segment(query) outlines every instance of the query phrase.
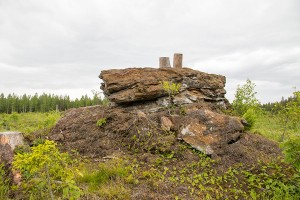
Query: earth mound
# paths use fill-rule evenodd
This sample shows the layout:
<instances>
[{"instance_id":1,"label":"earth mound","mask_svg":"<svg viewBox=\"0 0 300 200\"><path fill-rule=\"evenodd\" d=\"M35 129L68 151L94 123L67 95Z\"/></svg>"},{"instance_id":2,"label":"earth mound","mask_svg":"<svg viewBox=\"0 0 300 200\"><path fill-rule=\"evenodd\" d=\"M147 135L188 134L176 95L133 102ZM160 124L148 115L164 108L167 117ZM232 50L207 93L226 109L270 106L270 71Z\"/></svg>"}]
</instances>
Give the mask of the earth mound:
<instances>
[{"instance_id":1,"label":"earth mound","mask_svg":"<svg viewBox=\"0 0 300 200\"><path fill-rule=\"evenodd\" d=\"M190 156L190 151L181 151L181 146L184 145L197 149L220 161L219 163L226 168L238 163L251 164L256 163L258 159L264 162L268 162L276 158L281 155L281 151L277 143L269 140L259 135L243 132L243 127L239 119L210 111L203 105L186 106L186 112L183 116L179 114L180 109L176 109L177 115L169 115L168 111L164 110L152 113L144 110L137 110L130 108L95 106L68 110L63 118L56 125L49 135L50 139L54 140L60 143L62 148L69 151L76 150L82 155L93 158L100 159L113 155L122 153L127 155L140 154L143 159L142 155L147 154L148 159L164 154L174 154L175 157L186 162L190 162L196 158ZM100 126L96 123L103 118L107 121Z\"/></svg>"},{"instance_id":2,"label":"earth mound","mask_svg":"<svg viewBox=\"0 0 300 200\"><path fill-rule=\"evenodd\" d=\"M245 121L237 117L226 115L220 112L228 107L228 102L224 95L226 78L220 75L210 74L187 68L130 68L126 69L103 70L99 77L103 79L102 90L111 103L110 107L96 106L68 110L50 133L50 139L57 141L67 150L77 150L80 154L95 158L101 158L121 152L125 154L146 154L150 156L171 154L179 159L187 159L189 152L180 150L183 144L218 160L225 166L229 166L239 162L251 164L258 160L267 161L280 155L280 150L277 144L260 136L244 132ZM170 84L176 84L180 86L179 90L171 95L163 86L163 82Z\"/></svg>"},{"instance_id":3,"label":"earth mound","mask_svg":"<svg viewBox=\"0 0 300 200\"><path fill-rule=\"evenodd\" d=\"M244 184L248 171L259 174L261 169L266 169L265 165L278 161L278 157L282 156L278 144L259 135L249 133L244 131L245 121L237 117L224 114L223 110L228 109L229 104L225 97L225 76L209 74L186 68L173 69L169 68L154 69L150 68L131 68L120 70L104 70L100 75L104 82L102 86L105 95L111 102L111 106L94 106L67 110L63 117L50 132L48 138L58 142L63 150L71 152L75 150L81 155L93 160L97 163L111 159L120 158L126 160L135 171L139 183L131 187L130 199L173 199L178 196L182 199L206 199L205 193L218 197L217 190L221 191L222 195L225 199L232 197L236 198L235 182L227 183L227 173L243 172L236 175L233 181L239 180L243 195L249 195L248 186ZM179 91L172 94L164 89L163 83L180 85ZM271 166L269 174L274 172ZM282 169L288 169L284 165ZM198 195L192 195L196 191Z\"/></svg>"}]
</instances>

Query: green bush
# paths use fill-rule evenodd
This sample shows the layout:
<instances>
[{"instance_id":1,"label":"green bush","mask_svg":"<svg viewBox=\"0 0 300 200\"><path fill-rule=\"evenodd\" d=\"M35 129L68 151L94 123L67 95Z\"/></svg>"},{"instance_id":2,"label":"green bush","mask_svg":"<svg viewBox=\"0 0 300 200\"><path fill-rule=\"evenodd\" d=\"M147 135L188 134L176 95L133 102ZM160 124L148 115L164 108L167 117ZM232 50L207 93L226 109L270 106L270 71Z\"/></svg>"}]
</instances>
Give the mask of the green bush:
<instances>
[{"instance_id":1,"label":"green bush","mask_svg":"<svg viewBox=\"0 0 300 200\"><path fill-rule=\"evenodd\" d=\"M40 144L34 147L31 147L31 152L20 153L15 156L12 164L14 169L20 171L22 175L23 180L20 186L24 191L24 195L31 199L39 198L46 199L53 199L62 196L62 198L73 199L79 198L81 191L75 184L74 174L70 167L73 162L67 153L60 153L56 146L56 143L52 141L46 140L44 144Z\"/></svg>"},{"instance_id":2,"label":"green bush","mask_svg":"<svg viewBox=\"0 0 300 200\"><path fill-rule=\"evenodd\" d=\"M98 127L101 127L106 124L107 120L106 118L102 118L98 120L97 123L96 123Z\"/></svg>"},{"instance_id":3,"label":"green bush","mask_svg":"<svg viewBox=\"0 0 300 200\"><path fill-rule=\"evenodd\" d=\"M179 82L178 84L166 81L162 81L161 83L164 90L164 91L168 93L169 97L176 95L178 92L179 94L180 87L181 89L181 85Z\"/></svg>"},{"instance_id":4,"label":"green bush","mask_svg":"<svg viewBox=\"0 0 300 200\"><path fill-rule=\"evenodd\" d=\"M288 129L291 129L295 131L298 131L300 127L299 125L300 119L300 91L296 91L298 92L294 92L294 95L293 99L286 104L285 105L279 104L276 105L275 109L279 111L278 112L279 121L282 127L282 136L281 141L284 141L285 137L286 134Z\"/></svg>"},{"instance_id":5,"label":"green bush","mask_svg":"<svg viewBox=\"0 0 300 200\"><path fill-rule=\"evenodd\" d=\"M250 130L253 126L255 123L257 119L257 115L255 111L256 110L249 108L251 109L248 109L244 115L242 117L247 121L248 125L245 126L245 130Z\"/></svg>"},{"instance_id":6,"label":"green bush","mask_svg":"<svg viewBox=\"0 0 300 200\"><path fill-rule=\"evenodd\" d=\"M241 87L239 84L235 95L235 99L234 99L232 104L233 112L237 115L242 116L250 109L258 109L260 104L257 98L255 97L257 92L254 91L256 85L253 83L248 79L247 78L246 84L242 85Z\"/></svg>"},{"instance_id":7,"label":"green bush","mask_svg":"<svg viewBox=\"0 0 300 200\"><path fill-rule=\"evenodd\" d=\"M298 134L299 135L294 135L292 136L287 140L282 143L281 142L281 147L285 156L285 160L290 163L294 165L298 170L300 173L300 135Z\"/></svg>"},{"instance_id":8,"label":"green bush","mask_svg":"<svg viewBox=\"0 0 300 200\"><path fill-rule=\"evenodd\" d=\"M169 114L171 114L171 109L174 109L174 105L175 107L173 100L174 100L174 96L180 92L181 84L179 83L174 83L170 81L171 82L167 81L163 81L161 82L160 82L164 91L168 94L169 100Z\"/></svg>"}]
</instances>

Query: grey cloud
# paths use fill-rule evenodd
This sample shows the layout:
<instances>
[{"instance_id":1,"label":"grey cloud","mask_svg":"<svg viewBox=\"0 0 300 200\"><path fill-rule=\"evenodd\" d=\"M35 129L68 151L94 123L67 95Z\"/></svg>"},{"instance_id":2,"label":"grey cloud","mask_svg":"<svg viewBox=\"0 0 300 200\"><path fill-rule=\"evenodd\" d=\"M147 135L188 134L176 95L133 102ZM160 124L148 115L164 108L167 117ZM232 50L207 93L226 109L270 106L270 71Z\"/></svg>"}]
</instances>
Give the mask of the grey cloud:
<instances>
[{"instance_id":1,"label":"grey cloud","mask_svg":"<svg viewBox=\"0 0 300 200\"><path fill-rule=\"evenodd\" d=\"M237 1L233 0L225 1L218 0L206 1L192 0L188 1L178 0L134 0L130 1L114 0L107 1L91 0L87 1L67 0L52 0L0 1L0 70L1 78L0 92L9 82L12 93L18 84L4 77L13 77L23 83L24 87L29 88L63 91L64 88L73 92L79 88L99 88L99 81L98 76L101 70L111 68L137 67L152 66L157 67L159 56L171 56L175 52L184 52L184 65L211 73L224 74L228 77L227 85L228 95L232 97L237 84L248 78L259 83L257 89L261 91L267 90L270 95L281 93L285 95L291 90L287 89L293 86L300 87L298 70L300 62L299 58L300 38L300 2L296 0L268 0L264 1L256 0ZM268 101L266 97L262 96L263 101Z\"/></svg>"}]
</instances>

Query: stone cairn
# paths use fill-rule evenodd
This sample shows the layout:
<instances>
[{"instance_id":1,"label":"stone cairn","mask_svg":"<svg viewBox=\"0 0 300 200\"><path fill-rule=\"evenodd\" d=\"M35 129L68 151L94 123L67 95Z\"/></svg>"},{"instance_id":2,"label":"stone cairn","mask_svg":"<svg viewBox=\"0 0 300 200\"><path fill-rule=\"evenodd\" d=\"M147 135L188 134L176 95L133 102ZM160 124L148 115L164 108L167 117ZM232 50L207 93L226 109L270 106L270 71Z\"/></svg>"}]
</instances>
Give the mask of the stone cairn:
<instances>
[{"instance_id":1,"label":"stone cairn","mask_svg":"<svg viewBox=\"0 0 300 200\"><path fill-rule=\"evenodd\" d=\"M207 154L216 154L216 150L221 149L218 147L237 141L244 129L242 122L239 118L225 115L216 111L215 107L226 109L228 102L225 97L225 85L226 79L223 75L210 74L182 66L182 54L174 54L173 69L170 65L170 61L168 57L159 57L159 68L135 68L119 69L103 70L99 76L103 81L101 88L106 96L115 106L126 107L130 106L137 110L143 109L143 112L157 112L160 108L168 106L171 104L190 107L184 116L162 116L161 121L162 127L167 127L177 131L179 140L183 140L195 148ZM181 85L178 93L174 95L171 102L169 96L164 90L162 84L163 80Z\"/></svg>"},{"instance_id":2,"label":"stone cairn","mask_svg":"<svg viewBox=\"0 0 300 200\"><path fill-rule=\"evenodd\" d=\"M119 69L103 70L99 76L103 81L101 88L104 92L105 96L112 102L116 104L122 104L149 101L155 102L157 105L164 106L167 102L168 95L164 90L161 83L165 81L173 83L180 83L181 87L179 93L174 96L173 103L176 105L189 104L201 101L209 101L224 106L227 101L224 96L226 92L224 88L225 86L226 78L221 75L210 74L191 69L186 67L182 67L182 54L174 53L173 68L171 68L169 57L159 57L159 68L135 68Z\"/></svg>"}]
</instances>

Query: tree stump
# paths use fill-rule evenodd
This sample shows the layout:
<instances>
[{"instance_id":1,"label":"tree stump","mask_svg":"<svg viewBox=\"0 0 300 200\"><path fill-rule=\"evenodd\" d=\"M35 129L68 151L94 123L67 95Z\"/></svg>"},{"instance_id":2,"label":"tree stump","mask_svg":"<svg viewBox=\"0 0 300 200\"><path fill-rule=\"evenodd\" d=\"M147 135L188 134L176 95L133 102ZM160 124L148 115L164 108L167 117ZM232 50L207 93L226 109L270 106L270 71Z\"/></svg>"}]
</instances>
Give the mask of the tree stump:
<instances>
[{"instance_id":1,"label":"tree stump","mask_svg":"<svg viewBox=\"0 0 300 200\"><path fill-rule=\"evenodd\" d=\"M24 143L24 139L22 133L18 132L0 132L0 144L4 145L7 144L11 147L12 150L14 150L16 146L21 145L25 144Z\"/></svg>"},{"instance_id":2,"label":"tree stump","mask_svg":"<svg viewBox=\"0 0 300 200\"><path fill-rule=\"evenodd\" d=\"M5 169L8 177L12 180L13 183L19 185L21 182L21 177L22 177L19 171L16 171L12 169L12 163L14 154L13 151L14 150L16 146L25 144L24 143L24 139L22 133L18 132L0 132L0 164L4 164Z\"/></svg>"},{"instance_id":3,"label":"tree stump","mask_svg":"<svg viewBox=\"0 0 300 200\"><path fill-rule=\"evenodd\" d=\"M159 60L159 68L171 68L169 57L160 57Z\"/></svg>"},{"instance_id":4,"label":"tree stump","mask_svg":"<svg viewBox=\"0 0 300 200\"><path fill-rule=\"evenodd\" d=\"M173 68L182 68L182 62L183 54L177 53L174 54L173 63Z\"/></svg>"}]
</instances>

